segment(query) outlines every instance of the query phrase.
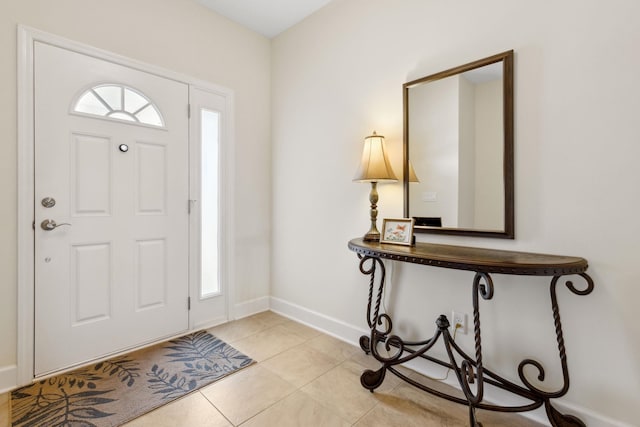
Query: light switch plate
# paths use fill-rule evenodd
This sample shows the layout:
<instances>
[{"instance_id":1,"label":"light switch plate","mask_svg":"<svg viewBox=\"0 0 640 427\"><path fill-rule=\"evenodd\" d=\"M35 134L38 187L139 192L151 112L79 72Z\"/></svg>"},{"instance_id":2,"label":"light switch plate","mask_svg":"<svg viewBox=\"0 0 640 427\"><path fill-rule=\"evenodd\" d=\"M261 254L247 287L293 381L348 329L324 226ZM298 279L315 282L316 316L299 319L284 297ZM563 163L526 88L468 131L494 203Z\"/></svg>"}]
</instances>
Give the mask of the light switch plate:
<instances>
[{"instance_id":1,"label":"light switch plate","mask_svg":"<svg viewBox=\"0 0 640 427\"><path fill-rule=\"evenodd\" d=\"M437 199L437 194L436 192L428 191L422 193L422 201L425 202L435 202Z\"/></svg>"}]
</instances>

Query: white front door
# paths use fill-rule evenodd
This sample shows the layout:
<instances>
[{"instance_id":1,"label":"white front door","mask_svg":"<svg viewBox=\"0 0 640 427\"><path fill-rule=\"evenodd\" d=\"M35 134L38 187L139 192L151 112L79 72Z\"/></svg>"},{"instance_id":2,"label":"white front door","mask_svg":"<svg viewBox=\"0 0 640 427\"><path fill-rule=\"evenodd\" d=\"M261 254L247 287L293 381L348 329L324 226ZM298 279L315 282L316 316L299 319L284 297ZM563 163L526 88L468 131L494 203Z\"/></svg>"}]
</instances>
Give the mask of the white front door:
<instances>
[{"instance_id":1,"label":"white front door","mask_svg":"<svg viewBox=\"0 0 640 427\"><path fill-rule=\"evenodd\" d=\"M39 376L188 330L189 224L189 125L187 113L189 88L186 84L40 42L34 43L35 182L35 376ZM56 221L57 227L48 230L46 220Z\"/></svg>"}]
</instances>

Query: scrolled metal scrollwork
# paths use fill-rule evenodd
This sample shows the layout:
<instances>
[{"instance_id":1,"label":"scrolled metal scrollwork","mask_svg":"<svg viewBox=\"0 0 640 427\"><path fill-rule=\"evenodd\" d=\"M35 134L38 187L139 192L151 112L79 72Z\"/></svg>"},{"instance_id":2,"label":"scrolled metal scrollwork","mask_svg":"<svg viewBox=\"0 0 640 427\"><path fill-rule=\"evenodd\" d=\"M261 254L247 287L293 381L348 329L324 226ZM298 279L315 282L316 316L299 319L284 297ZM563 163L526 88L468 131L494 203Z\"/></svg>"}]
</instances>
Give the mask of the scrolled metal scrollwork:
<instances>
[{"instance_id":1,"label":"scrolled metal scrollwork","mask_svg":"<svg viewBox=\"0 0 640 427\"><path fill-rule=\"evenodd\" d=\"M375 334L378 335L377 343L384 341L384 347L387 353L388 354L381 354L377 346L371 346L372 353L377 360L384 363L390 363L397 362L402 356L405 350L405 344L402 339L395 335L391 335L387 336L373 331L372 336Z\"/></svg>"},{"instance_id":2,"label":"scrolled metal scrollwork","mask_svg":"<svg viewBox=\"0 0 640 427\"><path fill-rule=\"evenodd\" d=\"M533 366L538 372L537 379L541 382L545 380L545 371L542 365L537 361L530 359L523 360L518 366L518 374L520 379L524 385L541 397L546 400L546 404L548 404L549 399L561 397L567 393L570 385L565 345L564 340L557 296L557 284L563 276L554 276L551 281L550 286L550 293L554 323L557 341L563 379L562 387L558 390L553 392L549 392L542 390L534 385L526 376L525 371L526 366ZM572 281L568 280L565 283L566 287L573 293L577 295L586 295L592 292L594 285L593 281L590 276L584 273L577 274L584 279L587 285L585 289L581 290L575 287Z\"/></svg>"},{"instance_id":3,"label":"scrolled metal scrollwork","mask_svg":"<svg viewBox=\"0 0 640 427\"><path fill-rule=\"evenodd\" d=\"M475 275L473 284L474 290L473 288L474 295L479 294L484 300L488 300L493 298L494 292L494 286L493 281L491 277L488 273L483 273L479 272Z\"/></svg>"},{"instance_id":4,"label":"scrolled metal scrollwork","mask_svg":"<svg viewBox=\"0 0 640 427\"><path fill-rule=\"evenodd\" d=\"M386 272L384 264L380 258L367 256L363 256L359 255L360 260L359 269L362 274L370 276L369 287L367 310L367 320L369 328L372 330L379 321L379 311L385 282ZM380 270L380 276L378 286L378 290L374 310L372 314L371 309L372 311L373 294L375 285L376 273L378 266ZM367 261L371 261L370 265L367 268L365 265Z\"/></svg>"},{"instance_id":5,"label":"scrolled metal scrollwork","mask_svg":"<svg viewBox=\"0 0 640 427\"><path fill-rule=\"evenodd\" d=\"M573 284L573 282L568 280L565 284L570 291L577 295L583 296L589 294L593 291L594 287L594 283L592 278L588 274L584 273L577 274L582 277L587 283L587 287L583 290L578 290ZM553 278L556 279L557 276Z\"/></svg>"},{"instance_id":6,"label":"scrolled metal scrollwork","mask_svg":"<svg viewBox=\"0 0 640 427\"><path fill-rule=\"evenodd\" d=\"M380 314L379 314L376 322L376 330L378 334L386 336L387 335L392 331L393 325L391 318L386 313L382 313ZM381 330L377 328L377 326L383 326L384 324L384 329Z\"/></svg>"},{"instance_id":7,"label":"scrolled metal scrollwork","mask_svg":"<svg viewBox=\"0 0 640 427\"><path fill-rule=\"evenodd\" d=\"M398 360L402 355L405 349L403 340L399 337L395 335L389 335L392 330L392 322L390 317L387 314L383 313L378 315L377 321L375 322L376 326L371 331L371 335L370 342L373 343L370 347L372 355L381 362L392 362ZM384 355L379 352L377 344L384 342L384 347L388 355ZM378 326L384 326L384 329L378 329ZM393 353L389 355L393 348Z\"/></svg>"}]
</instances>

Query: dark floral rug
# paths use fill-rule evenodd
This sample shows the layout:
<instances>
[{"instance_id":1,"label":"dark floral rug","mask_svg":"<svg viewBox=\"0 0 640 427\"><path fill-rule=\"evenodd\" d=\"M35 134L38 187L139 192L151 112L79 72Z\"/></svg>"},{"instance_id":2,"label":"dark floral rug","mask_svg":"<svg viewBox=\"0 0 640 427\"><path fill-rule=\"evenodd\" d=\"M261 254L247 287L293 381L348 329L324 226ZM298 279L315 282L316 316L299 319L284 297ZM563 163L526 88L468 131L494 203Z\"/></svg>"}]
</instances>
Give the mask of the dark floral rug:
<instances>
[{"instance_id":1,"label":"dark floral rug","mask_svg":"<svg viewBox=\"0 0 640 427\"><path fill-rule=\"evenodd\" d=\"M118 426L156 408L217 380L237 370L252 364L253 360L208 333L201 331L154 346L92 365L69 373L39 381L14 391L11 396L12 426L55 427L109 427Z\"/></svg>"}]
</instances>

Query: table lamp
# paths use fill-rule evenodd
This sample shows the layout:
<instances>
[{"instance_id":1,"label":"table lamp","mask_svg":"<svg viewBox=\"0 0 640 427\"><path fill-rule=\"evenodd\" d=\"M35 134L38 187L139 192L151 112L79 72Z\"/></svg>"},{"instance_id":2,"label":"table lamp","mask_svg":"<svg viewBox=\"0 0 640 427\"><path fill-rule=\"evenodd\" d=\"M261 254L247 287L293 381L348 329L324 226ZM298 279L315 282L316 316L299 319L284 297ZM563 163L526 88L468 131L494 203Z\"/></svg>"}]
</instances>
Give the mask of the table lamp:
<instances>
[{"instance_id":1,"label":"table lamp","mask_svg":"<svg viewBox=\"0 0 640 427\"><path fill-rule=\"evenodd\" d=\"M371 189L369 197L370 204L370 215L371 225L369 230L364 236L364 241L380 241L380 233L377 229L376 223L378 214L377 207L378 198L377 185L378 182L397 182L397 179L392 169L387 156L384 141L384 136L378 135L374 131L372 135L368 136L364 139L364 143L363 152L360 165L353 181L358 182L371 182Z\"/></svg>"}]
</instances>

